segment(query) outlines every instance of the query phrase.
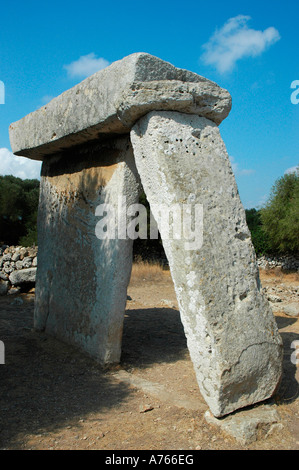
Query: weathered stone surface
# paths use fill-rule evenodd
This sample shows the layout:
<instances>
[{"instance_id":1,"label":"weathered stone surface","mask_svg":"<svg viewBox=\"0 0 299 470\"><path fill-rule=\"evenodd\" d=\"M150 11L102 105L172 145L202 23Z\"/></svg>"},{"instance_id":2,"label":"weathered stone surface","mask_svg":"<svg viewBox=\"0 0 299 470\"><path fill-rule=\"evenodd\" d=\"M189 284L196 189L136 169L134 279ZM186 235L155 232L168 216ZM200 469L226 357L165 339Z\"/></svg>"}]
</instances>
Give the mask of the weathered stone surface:
<instances>
[{"instance_id":1,"label":"weathered stone surface","mask_svg":"<svg viewBox=\"0 0 299 470\"><path fill-rule=\"evenodd\" d=\"M16 261L16 269L19 270L23 269L23 260L20 260Z\"/></svg>"},{"instance_id":2,"label":"weathered stone surface","mask_svg":"<svg viewBox=\"0 0 299 470\"><path fill-rule=\"evenodd\" d=\"M218 128L213 122L202 117L173 112L160 111L150 113L139 120L132 129L131 136L137 168L153 214L157 221L170 267L191 357L201 391L214 415L220 417L242 407L264 400L272 395L281 377L282 343L270 306L260 289L259 275L250 234L227 153ZM203 207L203 246L196 244L194 249L186 249L186 239L166 238L162 221L159 217L158 210L161 203L169 206L188 204L196 211L196 205ZM200 233L195 233L196 237L200 240Z\"/></svg>"},{"instance_id":3,"label":"weathered stone surface","mask_svg":"<svg viewBox=\"0 0 299 470\"><path fill-rule=\"evenodd\" d=\"M3 268L2 267L3 271L3 272L9 274L13 272L14 268L14 267L11 262L7 261L5 263L4 261Z\"/></svg>"},{"instance_id":4,"label":"weathered stone surface","mask_svg":"<svg viewBox=\"0 0 299 470\"><path fill-rule=\"evenodd\" d=\"M24 257L23 262L22 264L23 268L28 268L32 266L32 257L26 256L28 257Z\"/></svg>"},{"instance_id":5,"label":"weathered stone surface","mask_svg":"<svg viewBox=\"0 0 299 470\"><path fill-rule=\"evenodd\" d=\"M71 158L65 158L58 154L43 163L38 221L38 260L34 326L63 340L79 346L103 364L118 362L120 358L122 330L126 301L127 286L129 282L132 263L132 239L97 239L96 228L100 218L94 214L100 204L118 205L118 197L126 197L128 206L138 201L139 185L130 141L127 136L84 148L73 149Z\"/></svg>"},{"instance_id":6,"label":"weathered stone surface","mask_svg":"<svg viewBox=\"0 0 299 470\"><path fill-rule=\"evenodd\" d=\"M287 304L284 304L282 307L283 312L287 315L293 317L299 317L299 302L291 302Z\"/></svg>"},{"instance_id":7,"label":"weathered stone surface","mask_svg":"<svg viewBox=\"0 0 299 470\"><path fill-rule=\"evenodd\" d=\"M9 279L12 285L17 286L21 286L22 284L31 283L35 282L36 278L36 268L28 268L26 269L18 270L14 271L10 274Z\"/></svg>"},{"instance_id":8,"label":"weathered stone surface","mask_svg":"<svg viewBox=\"0 0 299 470\"><path fill-rule=\"evenodd\" d=\"M17 262L20 258L20 254L19 252L15 252L12 256L12 261Z\"/></svg>"},{"instance_id":9,"label":"weathered stone surface","mask_svg":"<svg viewBox=\"0 0 299 470\"><path fill-rule=\"evenodd\" d=\"M279 296L271 294L268 294L267 297L268 300L273 303L277 303L282 302L282 300Z\"/></svg>"},{"instance_id":10,"label":"weathered stone surface","mask_svg":"<svg viewBox=\"0 0 299 470\"><path fill-rule=\"evenodd\" d=\"M136 53L114 63L105 69L98 72L56 98L46 105L17 122L11 124L9 131L12 150L15 154L42 160L45 155L52 154L69 147L98 138L107 134L128 133L135 121L151 110L172 110L196 114L207 117L218 124L228 115L231 107L231 98L228 92L209 80L194 73L178 68L158 58L145 53Z\"/></svg>"},{"instance_id":11,"label":"weathered stone surface","mask_svg":"<svg viewBox=\"0 0 299 470\"><path fill-rule=\"evenodd\" d=\"M272 406L260 406L255 408L238 412L234 414L221 419L215 418L208 410L205 414L206 421L210 424L220 428L229 435L233 437L244 446L260 439L266 438L272 434L272 433L281 431L283 428L279 414L276 408Z\"/></svg>"},{"instance_id":12,"label":"weathered stone surface","mask_svg":"<svg viewBox=\"0 0 299 470\"><path fill-rule=\"evenodd\" d=\"M6 262L11 260L12 256L12 254L11 253L7 253L3 255L2 258L2 264L4 264Z\"/></svg>"}]
</instances>

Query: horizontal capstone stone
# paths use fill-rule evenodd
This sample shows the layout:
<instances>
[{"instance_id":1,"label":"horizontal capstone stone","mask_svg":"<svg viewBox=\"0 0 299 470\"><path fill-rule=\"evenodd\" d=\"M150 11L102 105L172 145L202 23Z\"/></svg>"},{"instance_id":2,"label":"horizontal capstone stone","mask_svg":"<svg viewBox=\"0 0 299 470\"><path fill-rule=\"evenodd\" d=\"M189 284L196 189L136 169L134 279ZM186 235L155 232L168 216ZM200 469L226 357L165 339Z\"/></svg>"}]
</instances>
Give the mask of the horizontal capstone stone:
<instances>
[{"instance_id":1,"label":"horizontal capstone stone","mask_svg":"<svg viewBox=\"0 0 299 470\"><path fill-rule=\"evenodd\" d=\"M12 150L14 154L42 161L45 156L56 153L64 149L113 134L128 134L136 121L144 115L153 110L175 111L199 115L208 118L218 125L228 115L231 108L231 95L215 83L193 72L177 68L171 64L149 54L143 53L135 53L97 72L74 87L55 98L51 102L10 125L9 131Z\"/></svg>"}]
</instances>

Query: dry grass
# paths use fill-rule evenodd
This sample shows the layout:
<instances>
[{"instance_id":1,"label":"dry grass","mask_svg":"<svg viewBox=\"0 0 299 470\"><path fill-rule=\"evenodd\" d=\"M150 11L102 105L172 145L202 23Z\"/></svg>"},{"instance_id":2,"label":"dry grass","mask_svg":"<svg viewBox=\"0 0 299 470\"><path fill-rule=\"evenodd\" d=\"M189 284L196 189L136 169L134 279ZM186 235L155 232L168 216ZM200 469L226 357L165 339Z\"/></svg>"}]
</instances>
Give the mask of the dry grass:
<instances>
[{"instance_id":1,"label":"dry grass","mask_svg":"<svg viewBox=\"0 0 299 470\"><path fill-rule=\"evenodd\" d=\"M140 258L137 258L133 263L131 277L131 282L135 283L141 281L162 281L169 272L170 271L164 270L163 265L158 262L149 261L144 261Z\"/></svg>"},{"instance_id":2,"label":"dry grass","mask_svg":"<svg viewBox=\"0 0 299 470\"><path fill-rule=\"evenodd\" d=\"M267 269L261 269L259 270L261 279L276 280L282 282L298 282L299 280L299 273L297 272L288 272L284 271L279 267L275 267L277 268Z\"/></svg>"},{"instance_id":3,"label":"dry grass","mask_svg":"<svg viewBox=\"0 0 299 470\"><path fill-rule=\"evenodd\" d=\"M133 263L131 277L131 282L137 283L140 281L152 281L150 282L161 281L170 275L169 270L164 268L161 263L152 261L143 261L141 257L137 257ZM289 272L282 271L281 268L275 268L268 270L260 269L260 279L270 279L275 280L281 282L288 282L295 283L299 281L299 273Z\"/></svg>"},{"instance_id":4,"label":"dry grass","mask_svg":"<svg viewBox=\"0 0 299 470\"><path fill-rule=\"evenodd\" d=\"M129 282L136 283L143 281L148 281L155 282L161 281L169 277L170 273L168 269L165 269L161 263L152 261L143 261L141 257L137 257L133 263L131 277L131 281ZM275 280L280 282L284 282L297 283L299 280L299 273L290 273L282 271L281 268L275 268L268 270L260 269L260 276L261 280L266 279L271 280L269 279Z\"/></svg>"}]
</instances>

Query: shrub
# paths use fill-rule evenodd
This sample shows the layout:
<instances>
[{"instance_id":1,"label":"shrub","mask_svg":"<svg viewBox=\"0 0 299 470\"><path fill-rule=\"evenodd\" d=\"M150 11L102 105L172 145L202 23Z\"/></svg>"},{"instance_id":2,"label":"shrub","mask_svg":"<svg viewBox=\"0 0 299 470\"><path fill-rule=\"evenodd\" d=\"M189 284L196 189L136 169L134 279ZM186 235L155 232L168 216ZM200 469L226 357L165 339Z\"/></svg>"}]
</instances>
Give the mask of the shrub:
<instances>
[{"instance_id":1,"label":"shrub","mask_svg":"<svg viewBox=\"0 0 299 470\"><path fill-rule=\"evenodd\" d=\"M269 200L261 211L262 230L267 234L270 246L273 251L277 251L281 253L294 252L299 252L299 170L293 173L284 175L276 181L272 188Z\"/></svg>"}]
</instances>

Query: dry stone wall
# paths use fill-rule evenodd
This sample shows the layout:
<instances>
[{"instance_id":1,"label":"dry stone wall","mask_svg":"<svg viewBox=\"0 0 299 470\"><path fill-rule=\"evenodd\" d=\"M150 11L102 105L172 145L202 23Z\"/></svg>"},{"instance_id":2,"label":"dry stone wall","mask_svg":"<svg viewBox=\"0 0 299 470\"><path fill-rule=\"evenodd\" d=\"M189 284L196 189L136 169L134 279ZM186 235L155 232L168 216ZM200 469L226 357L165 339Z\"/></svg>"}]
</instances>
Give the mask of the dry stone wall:
<instances>
[{"instance_id":1,"label":"dry stone wall","mask_svg":"<svg viewBox=\"0 0 299 470\"><path fill-rule=\"evenodd\" d=\"M283 256L262 256L258 258L257 262L259 267L263 269L267 269L280 268L286 271L299 271L299 254L298 256L292 255L285 255Z\"/></svg>"},{"instance_id":2,"label":"dry stone wall","mask_svg":"<svg viewBox=\"0 0 299 470\"><path fill-rule=\"evenodd\" d=\"M0 248L0 295L13 294L19 293L23 289L30 287L35 284L36 276L38 247L9 246L5 245ZM299 271L299 257L294 255L285 255L283 256L262 256L257 258L257 264L262 269L269 269L280 268L286 271Z\"/></svg>"},{"instance_id":3,"label":"dry stone wall","mask_svg":"<svg viewBox=\"0 0 299 470\"><path fill-rule=\"evenodd\" d=\"M0 248L0 295L12 294L16 294L25 289L30 289L35 282L37 266L37 247L7 246L5 245Z\"/></svg>"}]
</instances>

